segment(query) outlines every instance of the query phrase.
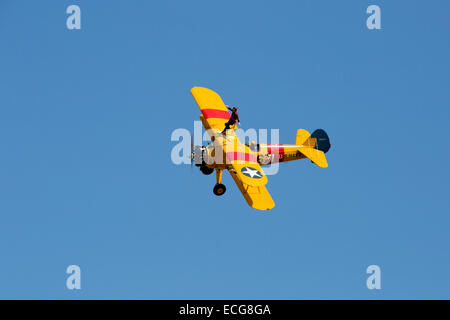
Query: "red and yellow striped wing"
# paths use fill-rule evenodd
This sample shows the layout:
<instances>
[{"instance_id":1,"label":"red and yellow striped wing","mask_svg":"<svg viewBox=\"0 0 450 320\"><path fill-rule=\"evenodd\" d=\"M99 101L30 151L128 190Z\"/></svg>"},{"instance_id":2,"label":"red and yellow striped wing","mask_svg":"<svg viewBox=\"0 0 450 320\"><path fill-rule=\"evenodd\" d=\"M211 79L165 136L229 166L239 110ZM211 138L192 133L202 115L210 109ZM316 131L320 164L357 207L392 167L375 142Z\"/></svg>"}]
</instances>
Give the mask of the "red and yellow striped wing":
<instances>
[{"instance_id":1,"label":"red and yellow striped wing","mask_svg":"<svg viewBox=\"0 0 450 320\"><path fill-rule=\"evenodd\" d=\"M195 87L190 90L199 107L202 113L201 119L206 129L210 129L222 131L225 127L225 123L229 120L230 116L231 116L227 108L219 95L215 92L209 89L201 87Z\"/></svg>"}]
</instances>

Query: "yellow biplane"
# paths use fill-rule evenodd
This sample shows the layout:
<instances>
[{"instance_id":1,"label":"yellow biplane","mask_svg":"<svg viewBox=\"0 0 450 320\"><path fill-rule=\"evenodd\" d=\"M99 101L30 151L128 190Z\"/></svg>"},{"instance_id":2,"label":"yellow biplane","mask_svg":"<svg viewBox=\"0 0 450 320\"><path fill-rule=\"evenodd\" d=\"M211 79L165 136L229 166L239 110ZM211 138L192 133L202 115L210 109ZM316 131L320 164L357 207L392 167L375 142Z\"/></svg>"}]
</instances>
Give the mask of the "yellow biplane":
<instances>
[{"instance_id":1,"label":"yellow biplane","mask_svg":"<svg viewBox=\"0 0 450 320\"><path fill-rule=\"evenodd\" d=\"M192 162L199 166L202 173L208 175L216 170L216 184L213 190L214 194L218 196L225 194L226 188L221 182L223 170L228 170L250 207L260 210L268 210L273 208L275 204L265 186L268 180L260 165L267 165L279 162L284 162L307 158L320 167L324 168L328 166L325 154L330 149L330 144L328 136L324 130L318 129L311 136L305 129L299 129L297 132L295 145L273 144L257 144L253 141L249 144L242 144L234 131L238 126L233 126L223 134L225 123L230 119L230 113L219 95L210 89L199 87L193 87L191 92L201 111L200 119L211 138L211 143L207 146L191 146L192 152L190 157Z\"/></svg>"}]
</instances>

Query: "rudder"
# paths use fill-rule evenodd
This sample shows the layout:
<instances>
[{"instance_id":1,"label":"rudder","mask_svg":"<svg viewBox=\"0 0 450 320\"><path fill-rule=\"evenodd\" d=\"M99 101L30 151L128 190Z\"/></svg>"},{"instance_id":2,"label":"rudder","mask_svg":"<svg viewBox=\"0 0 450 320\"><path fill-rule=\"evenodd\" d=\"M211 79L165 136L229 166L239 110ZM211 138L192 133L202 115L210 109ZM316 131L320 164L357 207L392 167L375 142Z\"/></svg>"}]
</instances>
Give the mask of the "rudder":
<instances>
[{"instance_id":1,"label":"rudder","mask_svg":"<svg viewBox=\"0 0 450 320\"><path fill-rule=\"evenodd\" d=\"M316 143L315 148L324 152L325 153L327 153L331 146L329 138L326 132L322 129L319 129L315 130L311 136L311 137L316 139Z\"/></svg>"}]
</instances>

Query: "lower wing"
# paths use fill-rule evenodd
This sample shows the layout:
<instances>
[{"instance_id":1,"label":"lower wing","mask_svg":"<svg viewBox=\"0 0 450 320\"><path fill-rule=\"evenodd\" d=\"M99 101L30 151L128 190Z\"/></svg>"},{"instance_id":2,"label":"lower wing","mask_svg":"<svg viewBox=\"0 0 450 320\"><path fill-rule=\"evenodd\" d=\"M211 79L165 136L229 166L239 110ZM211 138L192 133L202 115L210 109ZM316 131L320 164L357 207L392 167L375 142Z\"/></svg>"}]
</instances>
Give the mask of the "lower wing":
<instances>
[{"instance_id":1,"label":"lower wing","mask_svg":"<svg viewBox=\"0 0 450 320\"><path fill-rule=\"evenodd\" d=\"M245 183L241 180L239 176L233 168L229 169L230 174L250 207L260 210L268 210L274 208L275 204L270 195L265 185L261 185L253 186Z\"/></svg>"},{"instance_id":2,"label":"lower wing","mask_svg":"<svg viewBox=\"0 0 450 320\"><path fill-rule=\"evenodd\" d=\"M229 172L249 205L253 208L260 210L267 210L272 209L275 205L270 195L265 186L268 181L267 177L264 173L257 161L257 154L246 145L240 143L233 130L225 139L219 138L215 141L222 146L228 164L232 165L228 168Z\"/></svg>"}]
</instances>

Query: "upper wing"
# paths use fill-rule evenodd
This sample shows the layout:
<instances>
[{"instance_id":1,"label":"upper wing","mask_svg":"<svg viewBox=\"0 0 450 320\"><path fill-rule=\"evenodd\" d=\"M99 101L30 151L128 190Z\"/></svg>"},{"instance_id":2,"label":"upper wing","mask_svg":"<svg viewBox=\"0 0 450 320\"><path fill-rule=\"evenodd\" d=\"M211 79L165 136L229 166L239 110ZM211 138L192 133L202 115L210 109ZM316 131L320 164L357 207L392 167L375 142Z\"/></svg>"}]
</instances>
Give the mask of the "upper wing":
<instances>
[{"instance_id":1,"label":"upper wing","mask_svg":"<svg viewBox=\"0 0 450 320\"><path fill-rule=\"evenodd\" d=\"M230 114L227 108L219 95L213 91L209 89L201 87L195 87L190 90L199 107L202 113L201 118L203 124L207 130L212 129L221 132L224 128L226 122L230 119ZM209 132L211 136L213 132Z\"/></svg>"}]
</instances>

